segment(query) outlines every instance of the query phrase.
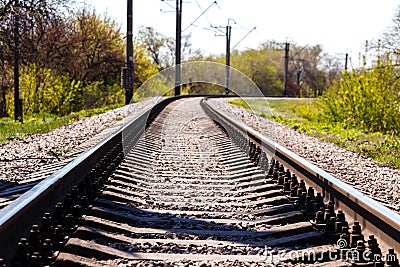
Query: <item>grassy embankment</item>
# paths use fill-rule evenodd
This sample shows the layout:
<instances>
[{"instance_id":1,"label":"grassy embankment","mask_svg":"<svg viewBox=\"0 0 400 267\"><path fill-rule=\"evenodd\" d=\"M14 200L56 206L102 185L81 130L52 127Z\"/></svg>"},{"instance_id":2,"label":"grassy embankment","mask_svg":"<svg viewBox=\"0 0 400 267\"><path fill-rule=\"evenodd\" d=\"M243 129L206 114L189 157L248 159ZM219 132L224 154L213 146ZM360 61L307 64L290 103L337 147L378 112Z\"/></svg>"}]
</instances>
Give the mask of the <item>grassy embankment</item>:
<instances>
[{"instance_id":1,"label":"grassy embankment","mask_svg":"<svg viewBox=\"0 0 400 267\"><path fill-rule=\"evenodd\" d=\"M114 105L101 108L92 109L79 111L80 112L74 112L66 116L61 117L51 114L34 114L30 116L26 116L23 118L24 122L22 123L13 121L13 118L0 118L0 144L2 144L15 139L22 139L28 135L47 132L66 124L71 123L78 120L82 118L89 117L100 114L115 108L122 106L123 105Z\"/></svg>"},{"instance_id":2,"label":"grassy embankment","mask_svg":"<svg viewBox=\"0 0 400 267\"><path fill-rule=\"evenodd\" d=\"M326 141L331 142L350 150L361 153L373 159L382 165L389 165L400 169L400 137L398 136L383 134L379 132L368 132L355 128L347 128L340 124L335 124L329 121L325 116L320 102L313 100L299 100L295 99L287 100L268 100L271 111L266 106L264 100L249 99L245 101L241 100L232 100L230 103L255 111L259 115L283 124L285 124L298 131L301 131L319 138Z\"/></svg>"}]
</instances>

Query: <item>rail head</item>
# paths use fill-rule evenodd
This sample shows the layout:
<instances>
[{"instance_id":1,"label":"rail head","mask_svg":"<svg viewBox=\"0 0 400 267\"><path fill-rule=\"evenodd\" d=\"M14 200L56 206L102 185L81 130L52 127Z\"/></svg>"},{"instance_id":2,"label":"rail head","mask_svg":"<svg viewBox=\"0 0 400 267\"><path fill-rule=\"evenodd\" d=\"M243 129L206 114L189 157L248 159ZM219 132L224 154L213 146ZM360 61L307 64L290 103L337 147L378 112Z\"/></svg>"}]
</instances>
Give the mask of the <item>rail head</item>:
<instances>
[{"instance_id":1,"label":"rail head","mask_svg":"<svg viewBox=\"0 0 400 267\"><path fill-rule=\"evenodd\" d=\"M133 120L77 158L69 164L34 187L9 206L0 211L0 258L10 261L16 250L15 244L19 241L20 236L28 232L32 224L39 222L44 212L48 212L50 206L54 206L71 188L82 180L90 167L94 165L112 148L120 144L121 150L128 149L121 145L124 141L124 136L140 135L148 123L148 118L153 116L167 105L180 97L171 97L163 100L152 107L144 111ZM324 171L259 133L243 123L230 117L214 108L205 101L203 101L205 107L217 114L218 118L227 122L259 144L265 151L288 162L294 163L297 169L307 174L314 182L323 185L327 191L332 193L341 201L355 203L369 220L381 222L382 231L400 243L400 216L382 205L371 199ZM395 249L399 252L399 246ZM132 146L132 143L126 145Z\"/></svg>"},{"instance_id":2,"label":"rail head","mask_svg":"<svg viewBox=\"0 0 400 267\"><path fill-rule=\"evenodd\" d=\"M172 97L163 99L161 101L146 109L129 121L116 131L95 145L58 171L45 179L26 192L9 205L0 210L0 258L4 259L6 263L10 262L16 250L16 246L21 236L27 236L32 224L40 224L41 218L45 212L51 212L57 202L61 202L66 194L71 191L72 187L80 183L88 173L107 153L117 146L121 153L129 149L136 143L125 139L138 139L152 119L167 105L178 98Z\"/></svg>"},{"instance_id":3,"label":"rail head","mask_svg":"<svg viewBox=\"0 0 400 267\"><path fill-rule=\"evenodd\" d=\"M223 120L256 143L271 157L282 160L291 166L295 168L297 172L303 174L304 178L309 179L311 183L317 185L323 190L325 194L328 194L335 199L335 206L340 209L345 205L356 211L357 215L353 219L359 221L365 220L370 223L364 225L373 225L378 226L373 231L383 231L376 234L382 238L385 243L394 248L398 253L400 250L400 214L386 207L325 171L310 162L284 147L250 127L243 122L229 116L209 103L208 98L203 101L205 108L214 113L218 120Z\"/></svg>"},{"instance_id":4,"label":"rail head","mask_svg":"<svg viewBox=\"0 0 400 267\"><path fill-rule=\"evenodd\" d=\"M11 261L16 249L20 237L27 236L31 228L32 224L40 224L42 217L45 212L52 212L56 203L62 201L66 193L70 192L73 186L78 185L88 173L107 153L117 146L120 151L126 154L134 145L146 128L157 115L169 104L178 99L189 97L203 97L209 95L179 96L161 98L159 102L144 110L140 113L132 118L118 130L107 137L79 156L74 160L30 189L9 205L0 210L0 258L4 259L6 264Z\"/></svg>"}]
</instances>

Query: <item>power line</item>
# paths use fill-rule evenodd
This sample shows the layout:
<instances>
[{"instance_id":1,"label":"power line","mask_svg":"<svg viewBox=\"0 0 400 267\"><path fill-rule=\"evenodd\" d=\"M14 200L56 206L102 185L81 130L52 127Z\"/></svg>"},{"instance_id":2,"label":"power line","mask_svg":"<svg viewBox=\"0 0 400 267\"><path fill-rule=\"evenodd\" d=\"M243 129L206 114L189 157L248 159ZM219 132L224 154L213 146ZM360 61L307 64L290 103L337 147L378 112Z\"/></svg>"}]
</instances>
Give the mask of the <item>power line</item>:
<instances>
[{"instance_id":1,"label":"power line","mask_svg":"<svg viewBox=\"0 0 400 267\"><path fill-rule=\"evenodd\" d=\"M160 1L164 3L173 9L174 9L176 8L167 2L169 1L162 0ZM174 12L176 11L172 11L170 12Z\"/></svg>"},{"instance_id":2,"label":"power line","mask_svg":"<svg viewBox=\"0 0 400 267\"><path fill-rule=\"evenodd\" d=\"M253 31L256 30L256 27L253 27L248 33L235 44L232 49L233 49L241 42Z\"/></svg>"},{"instance_id":3,"label":"power line","mask_svg":"<svg viewBox=\"0 0 400 267\"><path fill-rule=\"evenodd\" d=\"M215 30L213 30L215 34L215 36L225 36L225 32L222 30L221 29L221 28L225 28L225 26L216 26L210 25L211 28L213 28L208 30L216 29ZM216 30L220 32L220 34L216 34L218 33L215 31Z\"/></svg>"},{"instance_id":4,"label":"power line","mask_svg":"<svg viewBox=\"0 0 400 267\"><path fill-rule=\"evenodd\" d=\"M202 7L201 6L198 1L199 0L195 0L196 3L200 10L203 11ZM209 25L211 24L211 22L207 15L205 13L205 17ZM220 6L219 8L218 3L216 3L216 5L220 10Z\"/></svg>"},{"instance_id":5,"label":"power line","mask_svg":"<svg viewBox=\"0 0 400 267\"><path fill-rule=\"evenodd\" d=\"M201 17L215 4L217 4L217 1L215 1L209 5L194 21L188 26L182 31L184 32L191 26Z\"/></svg>"}]
</instances>

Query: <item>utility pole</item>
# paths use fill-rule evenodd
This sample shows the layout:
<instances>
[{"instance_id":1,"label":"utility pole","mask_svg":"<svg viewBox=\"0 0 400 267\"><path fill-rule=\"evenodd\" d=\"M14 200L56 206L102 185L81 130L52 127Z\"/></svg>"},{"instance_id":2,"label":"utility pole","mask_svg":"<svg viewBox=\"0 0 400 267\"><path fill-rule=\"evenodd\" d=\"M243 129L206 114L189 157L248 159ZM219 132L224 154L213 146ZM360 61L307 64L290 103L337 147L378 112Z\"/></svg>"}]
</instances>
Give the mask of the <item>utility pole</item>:
<instances>
[{"instance_id":1,"label":"utility pole","mask_svg":"<svg viewBox=\"0 0 400 267\"><path fill-rule=\"evenodd\" d=\"M345 58L345 71L347 71L348 67L348 53L346 53Z\"/></svg>"},{"instance_id":2,"label":"utility pole","mask_svg":"<svg viewBox=\"0 0 400 267\"><path fill-rule=\"evenodd\" d=\"M180 85L181 83L181 65L180 67L181 61L181 37L182 29L181 31L182 19L182 0L176 0L176 42L175 63L175 96L176 96L180 95L181 91Z\"/></svg>"},{"instance_id":3,"label":"utility pole","mask_svg":"<svg viewBox=\"0 0 400 267\"><path fill-rule=\"evenodd\" d=\"M229 26L226 26L226 81L225 94L228 95L229 93L230 67L230 52L231 34L231 26L227 25Z\"/></svg>"},{"instance_id":4,"label":"utility pole","mask_svg":"<svg viewBox=\"0 0 400 267\"><path fill-rule=\"evenodd\" d=\"M285 65L284 82L284 87L283 96L287 96L287 84L288 72L289 56L289 44L287 41L285 44Z\"/></svg>"},{"instance_id":5,"label":"utility pole","mask_svg":"<svg viewBox=\"0 0 400 267\"><path fill-rule=\"evenodd\" d=\"M15 121L19 120L22 124L23 121L22 104L22 99L20 99L19 92L19 15L15 12L19 12L15 9L14 20L14 117ZM19 5L19 0L15 0L15 5L16 9L17 9Z\"/></svg>"},{"instance_id":6,"label":"utility pole","mask_svg":"<svg viewBox=\"0 0 400 267\"><path fill-rule=\"evenodd\" d=\"M125 104L128 105L133 98L134 80L134 76L133 53L133 26L132 15L133 11L132 10L133 6L132 4L132 0L127 0L127 30L126 53L126 57L125 64L121 71L121 81L122 87L126 89L125 96Z\"/></svg>"}]
</instances>

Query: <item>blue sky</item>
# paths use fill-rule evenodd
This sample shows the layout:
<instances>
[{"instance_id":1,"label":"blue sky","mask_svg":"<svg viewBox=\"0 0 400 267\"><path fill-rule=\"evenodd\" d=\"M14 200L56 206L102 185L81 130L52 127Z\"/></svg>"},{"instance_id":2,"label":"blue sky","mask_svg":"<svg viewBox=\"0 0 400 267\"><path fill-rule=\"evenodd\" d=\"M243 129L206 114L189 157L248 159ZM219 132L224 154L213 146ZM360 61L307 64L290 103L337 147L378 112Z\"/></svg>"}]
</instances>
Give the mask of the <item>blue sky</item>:
<instances>
[{"instance_id":1,"label":"blue sky","mask_svg":"<svg viewBox=\"0 0 400 267\"><path fill-rule=\"evenodd\" d=\"M242 41L238 44L237 49L256 48L264 41L273 40L280 42L288 41L301 45L310 45L321 44L325 51L331 54L343 55L348 52L353 58L353 62L358 61L355 57L363 50L363 46L366 40L378 39L385 29L391 25L395 13L400 3L396 0L254 0L217 0L217 5L213 4L214 0L184 0L182 28L188 28L183 34L191 33L193 48L198 48L207 53L216 54L225 53L225 38L216 35L210 26L226 26L229 18L232 26L232 47L255 26L256 30L252 32ZM140 26L151 26L166 36L175 36L175 0L133 0L133 14L134 34ZM98 14L106 14L117 21L125 31L126 19L126 0L81 0L95 8ZM191 23L210 6L209 10L192 25Z\"/></svg>"}]
</instances>

